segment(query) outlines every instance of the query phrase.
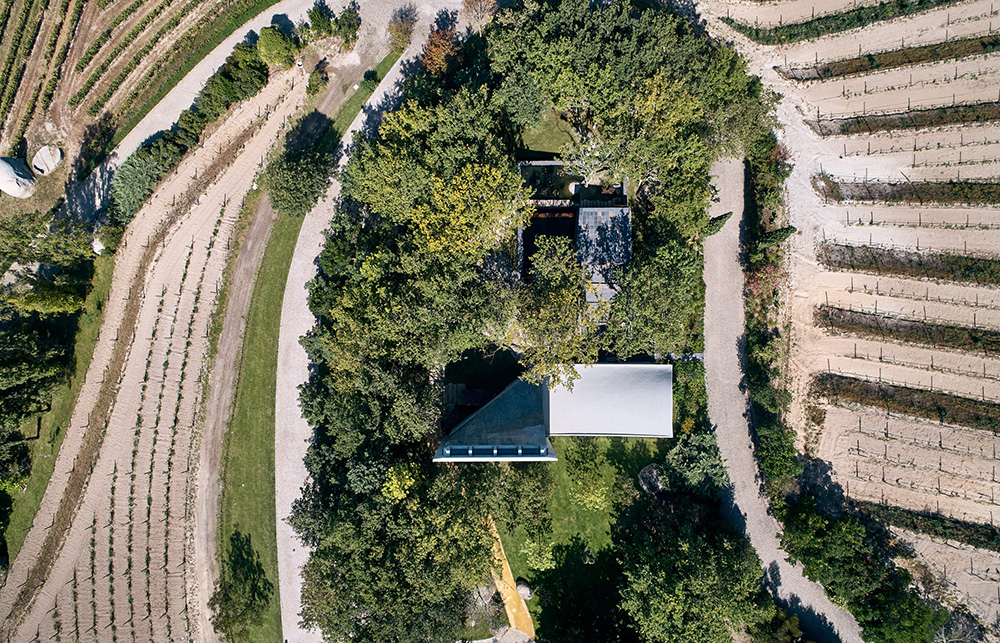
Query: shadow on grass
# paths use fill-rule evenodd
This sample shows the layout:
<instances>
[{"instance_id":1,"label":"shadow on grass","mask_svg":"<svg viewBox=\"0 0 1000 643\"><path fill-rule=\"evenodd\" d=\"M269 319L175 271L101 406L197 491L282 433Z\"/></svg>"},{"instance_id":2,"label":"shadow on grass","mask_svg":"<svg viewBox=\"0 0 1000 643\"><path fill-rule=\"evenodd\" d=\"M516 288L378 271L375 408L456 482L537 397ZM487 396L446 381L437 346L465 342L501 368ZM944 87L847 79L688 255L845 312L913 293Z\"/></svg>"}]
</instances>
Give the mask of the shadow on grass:
<instances>
[{"instance_id":1,"label":"shadow on grass","mask_svg":"<svg viewBox=\"0 0 1000 643\"><path fill-rule=\"evenodd\" d=\"M609 548L594 552L577 536L569 544L557 546L554 551L556 566L550 570L536 573L534 582L537 587L537 600L541 601L542 611L535 628L541 632L540 641L575 643L638 643L639 639L626 625L626 615L617 607L620 601L619 588L625 578L614 550Z\"/></svg>"}]
</instances>

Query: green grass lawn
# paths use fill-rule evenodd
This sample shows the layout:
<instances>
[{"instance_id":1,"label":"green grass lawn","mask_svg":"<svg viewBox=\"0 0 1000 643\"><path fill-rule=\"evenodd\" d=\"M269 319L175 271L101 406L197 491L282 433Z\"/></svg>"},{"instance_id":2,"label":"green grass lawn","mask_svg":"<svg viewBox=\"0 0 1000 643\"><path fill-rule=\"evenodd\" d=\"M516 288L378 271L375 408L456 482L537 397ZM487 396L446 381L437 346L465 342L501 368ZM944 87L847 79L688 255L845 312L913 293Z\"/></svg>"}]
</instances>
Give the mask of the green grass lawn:
<instances>
[{"instance_id":1,"label":"green grass lawn","mask_svg":"<svg viewBox=\"0 0 1000 643\"><path fill-rule=\"evenodd\" d=\"M611 616L618 603L616 596L599 597L608 592L617 593L615 554L612 529L624 516L616 510L590 510L582 508L570 498L571 480L564 454L577 441L594 440L603 459L602 472L606 483L613 484L616 477L634 479L640 470L649 463L662 460L663 454L670 445L670 440L639 439L558 437L552 439L553 448L560 459L550 464L554 487L549 506L552 522L551 530L546 539L555 544L556 568L541 572L531 569L521 549L527 537L521 527L512 534L500 533L504 548L514 578L524 577L536 591L546 594L549 611L543 612L542 601L536 597L527 604L539 634L563 632L568 623L576 621L581 625L598 623Z\"/></svg>"},{"instance_id":2,"label":"green grass lawn","mask_svg":"<svg viewBox=\"0 0 1000 643\"><path fill-rule=\"evenodd\" d=\"M31 453L32 468L24 492L14 494L10 520L4 534L9 559L13 561L21 547L39 507L53 470L55 460L70 421L75 402L90 364L103 317L103 301L109 294L114 266L114 255L107 254L95 258L91 290L86 299L84 309L79 318L74 351L74 370L69 380L53 390L50 410L42 414L38 438L29 442ZM38 420L32 417L25 431L25 435L34 436Z\"/></svg>"},{"instance_id":3,"label":"green grass lawn","mask_svg":"<svg viewBox=\"0 0 1000 643\"><path fill-rule=\"evenodd\" d=\"M245 330L243 351L233 416L227 431L224 445L221 513L219 522L220 554L224 558L230 536L237 530L249 536L275 592L266 612L264 624L252 631L250 641L280 643L282 639L277 573L274 446L276 369L281 312L287 276L302 222L301 218L278 215L256 281ZM335 146L372 93L362 87L343 103L329 128L321 134L322 146ZM398 52L384 58L376 69L381 79L400 56Z\"/></svg>"},{"instance_id":4,"label":"green grass lawn","mask_svg":"<svg viewBox=\"0 0 1000 643\"><path fill-rule=\"evenodd\" d=\"M563 146L573 142L571 126L564 118L564 114L554 109L550 109L545 113L541 122L524 133L522 139L522 145L525 150L544 153L558 154Z\"/></svg>"},{"instance_id":5,"label":"green grass lawn","mask_svg":"<svg viewBox=\"0 0 1000 643\"><path fill-rule=\"evenodd\" d=\"M288 272L302 222L301 218L277 217L257 279L248 316L234 413L224 441L223 494L219 524L220 552L223 556L230 536L236 529L249 536L269 579L274 584L275 592L266 612L263 626L252 631L252 641L278 642L282 641L278 595L275 509L274 500L274 447L276 366L282 301Z\"/></svg>"}]
</instances>

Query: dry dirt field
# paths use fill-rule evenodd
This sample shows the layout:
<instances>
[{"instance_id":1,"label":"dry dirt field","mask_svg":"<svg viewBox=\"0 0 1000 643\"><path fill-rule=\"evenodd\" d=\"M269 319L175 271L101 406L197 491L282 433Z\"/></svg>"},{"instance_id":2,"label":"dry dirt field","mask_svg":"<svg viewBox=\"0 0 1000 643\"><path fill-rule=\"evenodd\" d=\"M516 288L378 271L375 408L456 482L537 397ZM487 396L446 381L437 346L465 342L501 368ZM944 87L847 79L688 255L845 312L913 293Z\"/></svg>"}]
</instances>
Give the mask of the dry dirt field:
<instances>
[{"instance_id":1,"label":"dry dirt field","mask_svg":"<svg viewBox=\"0 0 1000 643\"><path fill-rule=\"evenodd\" d=\"M817 248L824 243L984 258L1000 258L1000 207L971 204L922 205L827 201L813 188L813 177L824 172L835 181L905 182L997 179L1000 175L1000 123L991 122L841 136L819 136L806 121L1000 100L1000 52L816 81L787 81L774 67L804 67L826 62L1000 29L1000 14L989 0L975 0L813 40L779 46L759 46L718 21L727 15L761 27L810 18L813 3L792 0L778 3L709 2L700 6L711 31L734 43L749 57L751 68L784 97L778 111L784 129L780 135L795 165L785 193L792 223L800 232L793 237L786 302L791 331L792 413L803 447L831 464L834 478L850 497L926 511L977 523L1000 524L1000 490L996 469L999 438L993 431L887 413L885 407L836 405L809 394L814 375L828 372L1000 404L1000 356L833 331L816 324L815 315L820 305L875 314L891 319L918 320L975 329L1000 330L1000 288L981 284L828 268L817 258ZM962 602L996 632L1000 619L1000 554L944 542L908 532L899 535L912 544L919 564L942 593ZM854 6L852 2L831 2L823 10Z\"/></svg>"}]
</instances>

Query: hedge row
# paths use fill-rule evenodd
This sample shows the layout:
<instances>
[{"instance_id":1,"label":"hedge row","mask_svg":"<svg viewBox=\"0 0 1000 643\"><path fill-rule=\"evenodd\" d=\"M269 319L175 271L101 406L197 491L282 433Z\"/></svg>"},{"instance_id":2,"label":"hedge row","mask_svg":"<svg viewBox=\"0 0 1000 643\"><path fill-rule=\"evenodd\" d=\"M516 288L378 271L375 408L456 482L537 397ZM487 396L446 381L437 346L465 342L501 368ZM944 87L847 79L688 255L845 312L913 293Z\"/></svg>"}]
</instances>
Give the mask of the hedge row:
<instances>
[{"instance_id":1,"label":"hedge row","mask_svg":"<svg viewBox=\"0 0 1000 643\"><path fill-rule=\"evenodd\" d=\"M256 95L268 80L268 69L259 56L256 46L239 42L221 67L208 79L190 107L182 112L174 126L161 132L155 140L140 147L125 160L113 175L109 212L110 219L117 225L125 226L152 193L160 179L177 166L188 150L197 144L205 128L219 117L233 104Z\"/></svg>"},{"instance_id":2,"label":"hedge row","mask_svg":"<svg viewBox=\"0 0 1000 643\"><path fill-rule=\"evenodd\" d=\"M1000 120L1000 101L932 108L885 114L872 114L838 118L806 121L814 131L823 136L848 135L862 133L872 133L905 129L917 129L967 123L980 123Z\"/></svg>"},{"instance_id":3,"label":"hedge row","mask_svg":"<svg viewBox=\"0 0 1000 643\"><path fill-rule=\"evenodd\" d=\"M1 8L0 6L0 42L2 42L12 9L15 0L5 0Z\"/></svg>"},{"instance_id":4,"label":"hedge row","mask_svg":"<svg viewBox=\"0 0 1000 643\"><path fill-rule=\"evenodd\" d=\"M825 265L837 269L909 277L938 279L987 285L1000 285L1000 260L980 257L930 252L921 252L864 245L857 246L823 242L817 248L817 259Z\"/></svg>"},{"instance_id":5,"label":"hedge row","mask_svg":"<svg viewBox=\"0 0 1000 643\"><path fill-rule=\"evenodd\" d=\"M852 500L853 507L866 516L900 528L922 533L935 537L958 541L974 547L1000 552L1000 530L996 526L968 522L943 516L937 513L911 510L898 507L857 500Z\"/></svg>"},{"instance_id":6,"label":"hedge row","mask_svg":"<svg viewBox=\"0 0 1000 643\"><path fill-rule=\"evenodd\" d=\"M900 203L939 204L987 204L991 205L1000 204L1000 183L984 181L908 182L891 183L873 182L838 182L826 177L817 177L817 188L826 198L841 201Z\"/></svg>"},{"instance_id":7,"label":"hedge row","mask_svg":"<svg viewBox=\"0 0 1000 643\"><path fill-rule=\"evenodd\" d=\"M1000 331L904 319L869 313L854 311L824 305L817 308L814 316L817 325L843 332L885 340L970 351L996 355L1000 353Z\"/></svg>"},{"instance_id":8,"label":"hedge row","mask_svg":"<svg viewBox=\"0 0 1000 643\"><path fill-rule=\"evenodd\" d=\"M100 80L117 57L134 42L155 19L172 4L173 0L164 0L157 7L132 28L113 50L106 55L101 63L88 78L81 89L70 98L69 105L76 106L87 95L92 87ZM147 52L151 47L145 48ZM80 67L79 63L76 67Z\"/></svg>"},{"instance_id":9,"label":"hedge row","mask_svg":"<svg viewBox=\"0 0 1000 643\"><path fill-rule=\"evenodd\" d=\"M55 52L59 37L61 32L61 28L65 21L65 19L71 0L62 0L59 9L59 16L60 18L51 31L44 54L44 60L47 64L51 59Z\"/></svg>"},{"instance_id":10,"label":"hedge row","mask_svg":"<svg viewBox=\"0 0 1000 643\"><path fill-rule=\"evenodd\" d=\"M37 102L42 91L44 83L40 81L26 104L24 112L18 128L13 135L11 139L11 147L16 148L21 142L33 116Z\"/></svg>"},{"instance_id":11,"label":"hedge row","mask_svg":"<svg viewBox=\"0 0 1000 643\"><path fill-rule=\"evenodd\" d=\"M112 33L117 27L139 9L147 0L134 0L132 3L116 16L109 26L103 30L91 44L77 62L74 68L75 72L80 73L84 70L105 43L109 40Z\"/></svg>"},{"instance_id":12,"label":"hedge row","mask_svg":"<svg viewBox=\"0 0 1000 643\"><path fill-rule=\"evenodd\" d=\"M890 412L925 418L941 422L1000 432L1000 405L941 392L907 387L880 382L863 380L831 373L822 373L813 379L812 394L846 402L886 409Z\"/></svg>"},{"instance_id":13,"label":"hedge row","mask_svg":"<svg viewBox=\"0 0 1000 643\"><path fill-rule=\"evenodd\" d=\"M728 17L722 18L723 22L756 42L763 44L781 44L795 42L866 26L872 23L888 20L939 7L957 3L964 0L890 0L876 5L859 7L844 12L823 16L803 22L793 23L767 28L762 28L741 23Z\"/></svg>"},{"instance_id":14,"label":"hedge row","mask_svg":"<svg viewBox=\"0 0 1000 643\"><path fill-rule=\"evenodd\" d=\"M279 0L230 0L213 5L213 14L205 18L197 25L188 30L175 44L169 58L164 57L159 66L162 72L155 75L147 75L149 82L139 93L146 95L137 108L122 113L126 115L118 120L114 136L108 141L102 153L94 160L97 164L130 130L196 65L217 46L250 19L274 4ZM130 104L135 103L137 99L131 99Z\"/></svg>"},{"instance_id":15,"label":"hedge row","mask_svg":"<svg viewBox=\"0 0 1000 643\"><path fill-rule=\"evenodd\" d=\"M40 110L44 114L50 105L62 73L62 67L64 63L85 5L86 0L76 0L69 20L70 24L67 32L67 36L59 50L52 65L52 70L41 96Z\"/></svg>"},{"instance_id":16,"label":"hedge row","mask_svg":"<svg viewBox=\"0 0 1000 643\"><path fill-rule=\"evenodd\" d=\"M937 61L991 53L1000 49L1000 35L989 35L966 38L922 46L905 48L889 51L869 54L802 68L780 70L786 77L797 80L821 80L861 74L876 70L885 70Z\"/></svg>"}]
</instances>

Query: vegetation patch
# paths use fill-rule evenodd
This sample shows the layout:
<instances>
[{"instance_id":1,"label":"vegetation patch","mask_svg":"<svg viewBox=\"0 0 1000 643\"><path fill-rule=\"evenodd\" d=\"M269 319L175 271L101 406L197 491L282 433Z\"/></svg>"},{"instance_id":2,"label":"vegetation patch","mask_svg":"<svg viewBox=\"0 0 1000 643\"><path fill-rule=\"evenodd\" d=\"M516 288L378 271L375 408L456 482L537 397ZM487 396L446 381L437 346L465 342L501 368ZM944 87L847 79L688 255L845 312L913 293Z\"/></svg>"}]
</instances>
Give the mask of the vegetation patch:
<instances>
[{"instance_id":1,"label":"vegetation patch","mask_svg":"<svg viewBox=\"0 0 1000 643\"><path fill-rule=\"evenodd\" d=\"M998 432L1000 428L1000 405L941 392L907 387L875 381L868 381L830 373L822 373L814 379L811 389L813 394L824 396L834 401L883 408L888 412L926 418L945 423L955 424Z\"/></svg>"},{"instance_id":2,"label":"vegetation patch","mask_svg":"<svg viewBox=\"0 0 1000 643\"><path fill-rule=\"evenodd\" d=\"M1000 332L989 329L980 329L899 318L849 310L824 305L817 308L815 312L815 320L818 325L838 331L885 340L993 354L1000 354Z\"/></svg>"},{"instance_id":3,"label":"vegetation patch","mask_svg":"<svg viewBox=\"0 0 1000 643\"><path fill-rule=\"evenodd\" d=\"M825 80L833 78L856 75L878 70L885 70L924 63L990 53L1000 49L1000 35L989 35L958 39L927 45L867 54L861 56L800 68L778 68L779 73L792 80Z\"/></svg>"},{"instance_id":4,"label":"vegetation patch","mask_svg":"<svg viewBox=\"0 0 1000 643\"><path fill-rule=\"evenodd\" d=\"M902 129L921 129L955 124L988 122L1000 120L1000 101L922 109L908 110L904 112L860 115L848 117L805 121L811 128L822 136L830 136L872 133Z\"/></svg>"},{"instance_id":5,"label":"vegetation patch","mask_svg":"<svg viewBox=\"0 0 1000 643\"><path fill-rule=\"evenodd\" d=\"M876 22L884 21L943 6L954 4L961 0L889 0L875 5L858 7L843 12L826 15L802 22L786 24L775 27L763 28L744 24L728 17L722 18L723 22L756 42L763 44L781 44L816 38L826 35L866 26Z\"/></svg>"},{"instance_id":6,"label":"vegetation patch","mask_svg":"<svg viewBox=\"0 0 1000 643\"><path fill-rule=\"evenodd\" d=\"M938 279L987 285L1000 285L1000 260L951 254L913 251L864 245L856 246L822 241L817 248L817 260L833 269L917 278Z\"/></svg>"},{"instance_id":7,"label":"vegetation patch","mask_svg":"<svg viewBox=\"0 0 1000 643\"><path fill-rule=\"evenodd\" d=\"M944 516L931 512L911 510L899 507L851 499L851 505L864 515L887 524L911 531L922 533L935 538L943 538L958 541L974 547L1000 552L1000 530L996 526L968 522Z\"/></svg>"},{"instance_id":8,"label":"vegetation patch","mask_svg":"<svg viewBox=\"0 0 1000 643\"><path fill-rule=\"evenodd\" d=\"M976 181L957 181L937 182L927 181L894 183L888 182L838 182L825 175L821 175L814 178L815 187L827 200L865 202L939 204L1000 204L1000 182Z\"/></svg>"}]
</instances>

